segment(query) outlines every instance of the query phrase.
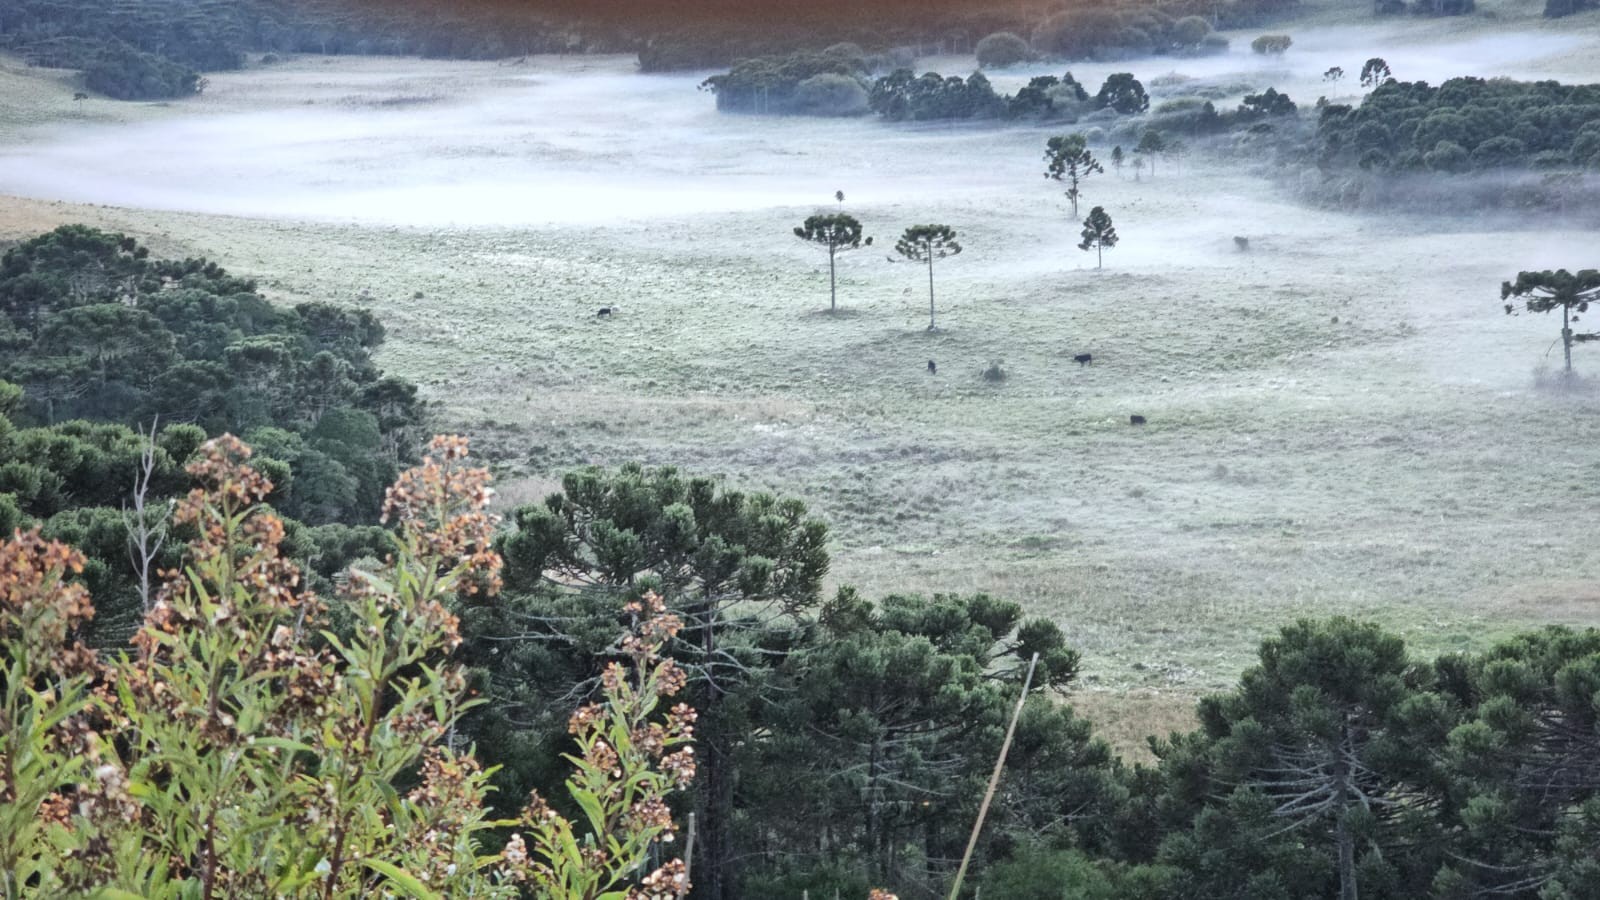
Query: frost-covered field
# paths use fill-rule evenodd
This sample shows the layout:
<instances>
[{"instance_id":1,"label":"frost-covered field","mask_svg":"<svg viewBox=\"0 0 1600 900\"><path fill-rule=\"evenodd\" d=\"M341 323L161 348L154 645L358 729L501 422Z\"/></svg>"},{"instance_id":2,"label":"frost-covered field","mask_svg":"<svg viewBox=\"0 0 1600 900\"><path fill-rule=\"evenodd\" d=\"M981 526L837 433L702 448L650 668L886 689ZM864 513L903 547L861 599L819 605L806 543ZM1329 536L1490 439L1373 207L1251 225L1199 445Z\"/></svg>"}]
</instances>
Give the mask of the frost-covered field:
<instances>
[{"instance_id":1,"label":"frost-covered field","mask_svg":"<svg viewBox=\"0 0 1600 900\"><path fill-rule=\"evenodd\" d=\"M0 96L0 207L0 238L17 238L71 220L138 233L162 253L204 254L257 277L274 298L366 299L390 327L383 365L422 384L448 426L465 430L502 465L504 494L531 501L575 463L670 463L799 496L835 526L835 577L872 591L993 591L1057 618L1085 653L1088 684L1139 691L1152 710L1234 679L1261 636L1296 615L1375 616L1428 651L1473 646L1534 622L1600 623L1600 387L1563 393L1539 386L1558 321L1502 314L1497 285L1523 268L1600 266L1600 236L1550 223L1337 214L1298 207L1260 176L1195 156L1138 180L1109 171L1085 184L1086 203L1108 208L1123 239L1096 272L1058 191L1041 177L1046 127L953 128L719 116L695 76L638 76L625 58L536 59L523 66L311 57L217 78L197 102L161 108L61 101L65 83L0 72L40 94ZM1114 69L1283 89L1299 102L1357 97L1354 74L1368 55L1383 55L1402 79L1479 75L1600 80L1596 38L1479 24L1398 22L1388 31L1347 27L1300 33L1282 61L1253 58L1244 34L1226 58L1073 67L1091 88ZM832 208L836 189L879 244L842 260L839 315L827 315L826 259L789 235L808 213ZM884 260L901 228L929 221L955 226L967 251L937 268L941 332L927 333L926 271ZM1352 73L1338 86L1321 83L1330 64ZM1009 374L1000 385L978 377L994 361ZM1600 357L1579 350L1579 366L1600 376ZM926 63L965 75L970 59ZM994 76L1007 91L1032 71ZM1105 718L1130 715L1101 697Z\"/></svg>"}]
</instances>

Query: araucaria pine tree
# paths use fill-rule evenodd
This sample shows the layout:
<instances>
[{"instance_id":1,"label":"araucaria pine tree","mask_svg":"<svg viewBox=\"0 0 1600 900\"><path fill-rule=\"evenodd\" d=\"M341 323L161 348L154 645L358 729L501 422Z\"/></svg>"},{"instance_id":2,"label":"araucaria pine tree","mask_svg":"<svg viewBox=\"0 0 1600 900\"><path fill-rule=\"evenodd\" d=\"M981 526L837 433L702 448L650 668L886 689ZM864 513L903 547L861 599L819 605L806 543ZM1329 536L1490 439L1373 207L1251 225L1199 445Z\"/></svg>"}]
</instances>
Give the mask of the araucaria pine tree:
<instances>
[{"instance_id":1,"label":"araucaria pine tree","mask_svg":"<svg viewBox=\"0 0 1600 900\"><path fill-rule=\"evenodd\" d=\"M1105 211L1103 207L1096 206L1091 211L1088 217L1084 220L1079 249L1086 251L1094 248L1097 253L1097 269L1103 266L1103 250L1115 246L1119 239L1110 216Z\"/></svg>"},{"instance_id":2,"label":"araucaria pine tree","mask_svg":"<svg viewBox=\"0 0 1600 900\"><path fill-rule=\"evenodd\" d=\"M943 259L961 253L963 248L956 240L956 233L949 225L917 225L906 229L896 245L896 251L907 260L927 263L929 280L930 318L929 331L936 331L933 278L933 264L936 259Z\"/></svg>"},{"instance_id":3,"label":"araucaria pine tree","mask_svg":"<svg viewBox=\"0 0 1600 900\"><path fill-rule=\"evenodd\" d=\"M1572 369L1571 350L1573 343L1595 339L1600 336L1587 334L1574 334L1571 324L1577 320L1578 314L1587 312L1590 303L1600 302L1600 270L1592 269L1581 270L1575 274L1564 269L1555 271L1519 272L1516 282L1503 282L1501 290L1502 301L1512 297L1524 298L1526 311L1533 313L1541 313L1560 308L1563 314L1562 338L1565 360L1565 370L1569 375ZM1505 310L1508 315L1515 313L1514 304L1506 303Z\"/></svg>"},{"instance_id":4,"label":"araucaria pine tree","mask_svg":"<svg viewBox=\"0 0 1600 900\"><path fill-rule=\"evenodd\" d=\"M802 226L794 229L795 236L827 249L830 269L830 311L836 310L836 257L840 253L871 245L872 237L863 238L861 223L851 215L841 213L825 215L814 215L805 220ZM842 191L839 195L842 204Z\"/></svg>"},{"instance_id":5,"label":"araucaria pine tree","mask_svg":"<svg viewBox=\"0 0 1600 900\"><path fill-rule=\"evenodd\" d=\"M1045 177L1067 184L1066 195L1072 203L1072 216L1078 216L1078 202L1081 196L1080 183L1094 173L1103 173L1103 167L1087 147L1085 138L1081 133L1054 137L1048 139L1045 157L1047 163Z\"/></svg>"}]
</instances>

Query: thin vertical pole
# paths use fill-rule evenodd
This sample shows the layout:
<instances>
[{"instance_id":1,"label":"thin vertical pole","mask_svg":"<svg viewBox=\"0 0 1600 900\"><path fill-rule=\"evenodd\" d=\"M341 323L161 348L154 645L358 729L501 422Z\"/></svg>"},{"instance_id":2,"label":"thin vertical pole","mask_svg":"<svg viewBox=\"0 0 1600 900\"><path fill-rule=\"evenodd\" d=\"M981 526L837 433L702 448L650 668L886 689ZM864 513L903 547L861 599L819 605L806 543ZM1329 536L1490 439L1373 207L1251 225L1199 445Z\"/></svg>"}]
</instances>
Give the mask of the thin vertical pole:
<instances>
[{"instance_id":1,"label":"thin vertical pole","mask_svg":"<svg viewBox=\"0 0 1600 900\"><path fill-rule=\"evenodd\" d=\"M1039 655L1036 651L1032 656L1023 687L1006 732L1003 743L982 802L965 852L949 895L949 900L957 900L960 890L989 808L997 787L1012 740L1031 685Z\"/></svg>"}]
</instances>

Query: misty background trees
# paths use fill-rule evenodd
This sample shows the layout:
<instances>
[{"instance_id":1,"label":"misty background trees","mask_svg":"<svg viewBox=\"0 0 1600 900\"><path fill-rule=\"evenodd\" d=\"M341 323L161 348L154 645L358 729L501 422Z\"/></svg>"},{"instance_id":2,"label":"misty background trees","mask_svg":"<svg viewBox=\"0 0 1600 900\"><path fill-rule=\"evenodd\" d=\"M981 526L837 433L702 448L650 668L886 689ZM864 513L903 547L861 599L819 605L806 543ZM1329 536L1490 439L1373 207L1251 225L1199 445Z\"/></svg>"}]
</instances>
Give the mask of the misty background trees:
<instances>
[{"instance_id":1,"label":"misty background trees","mask_svg":"<svg viewBox=\"0 0 1600 900\"><path fill-rule=\"evenodd\" d=\"M1078 213L1078 202L1081 196L1080 183L1091 175L1104 172L1103 167L1086 146L1086 139L1080 134L1053 137L1048 140L1045 156L1047 163L1045 177L1067 185L1066 194L1072 205L1072 214L1075 218Z\"/></svg>"},{"instance_id":2,"label":"misty background trees","mask_svg":"<svg viewBox=\"0 0 1600 900\"><path fill-rule=\"evenodd\" d=\"M1103 267L1103 251L1116 245L1119 239L1110 216L1103 207L1095 206L1083 223L1079 249L1086 251L1094 249L1097 254L1097 269Z\"/></svg>"}]
</instances>

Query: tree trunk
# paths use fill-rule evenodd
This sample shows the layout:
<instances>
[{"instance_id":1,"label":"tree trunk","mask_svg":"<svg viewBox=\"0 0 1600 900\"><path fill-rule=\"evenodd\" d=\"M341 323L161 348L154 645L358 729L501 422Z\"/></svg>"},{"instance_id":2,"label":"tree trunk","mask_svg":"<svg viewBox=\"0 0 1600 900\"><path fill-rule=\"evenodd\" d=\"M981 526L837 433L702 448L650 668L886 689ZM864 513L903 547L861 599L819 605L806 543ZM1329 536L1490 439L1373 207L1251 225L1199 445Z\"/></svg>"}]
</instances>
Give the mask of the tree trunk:
<instances>
[{"instance_id":1,"label":"tree trunk","mask_svg":"<svg viewBox=\"0 0 1600 900\"><path fill-rule=\"evenodd\" d=\"M1358 900L1358 891L1357 878L1355 870L1353 838L1350 833L1343 814L1341 814L1336 827L1339 859L1340 891L1340 900Z\"/></svg>"},{"instance_id":2,"label":"tree trunk","mask_svg":"<svg viewBox=\"0 0 1600 900\"><path fill-rule=\"evenodd\" d=\"M928 328L929 331L936 330L934 298L933 265L933 255L929 247L928 265L929 281L930 303L930 324Z\"/></svg>"},{"instance_id":3,"label":"tree trunk","mask_svg":"<svg viewBox=\"0 0 1600 900\"><path fill-rule=\"evenodd\" d=\"M704 789L702 814L698 818L699 836L703 849L700 871L701 895L706 900L729 900L732 896L731 848L729 844L730 820L733 811L731 767L727 750L730 740L720 716L723 691L717 679L715 666L706 665L706 696L700 711L705 726L700 744L704 751L699 769ZM716 602L708 599L703 612L701 647L707 661L715 660L718 641Z\"/></svg>"},{"instance_id":4,"label":"tree trunk","mask_svg":"<svg viewBox=\"0 0 1600 900\"><path fill-rule=\"evenodd\" d=\"M1334 812L1336 816L1336 836L1340 885L1340 900L1358 900L1357 879L1354 858L1354 839L1349 830L1346 815L1349 807L1351 794L1350 780L1352 775L1348 753L1353 753L1350 727L1347 721L1337 750L1338 758L1334 768L1334 776L1336 780L1337 796Z\"/></svg>"},{"instance_id":5,"label":"tree trunk","mask_svg":"<svg viewBox=\"0 0 1600 900\"><path fill-rule=\"evenodd\" d=\"M1570 375L1572 370L1571 351L1573 340L1573 333L1570 327L1569 319L1570 307L1563 305L1563 324L1562 337L1564 349L1566 374Z\"/></svg>"},{"instance_id":6,"label":"tree trunk","mask_svg":"<svg viewBox=\"0 0 1600 900\"><path fill-rule=\"evenodd\" d=\"M1097 269L1103 268L1103 244L1098 241L1096 242L1097 256Z\"/></svg>"},{"instance_id":7,"label":"tree trunk","mask_svg":"<svg viewBox=\"0 0 1600 900\"><path fill-rule=\"evenodd\" d=\"M834 247L830 246L829 251L830 273L830 311L836 311L836 276L835 261L836 251Z\"/></svg>"},{"instance_id":8,"label":"tree trunk","mask_svg":"<svg viewBox=\"0 0 1600 900\"><path fill-rule=\"evenodd\" d=\"M717 735L703 746L706 752L701 765L701 771L705 786L705 814L696 820L700 826L698 837L703 848L701 865L696 868L700 896L708 900L729 900L732 896L731 850L729 844L729 818L732 812L732 781L722 735Z\"/></svg>"}]
</instances>

